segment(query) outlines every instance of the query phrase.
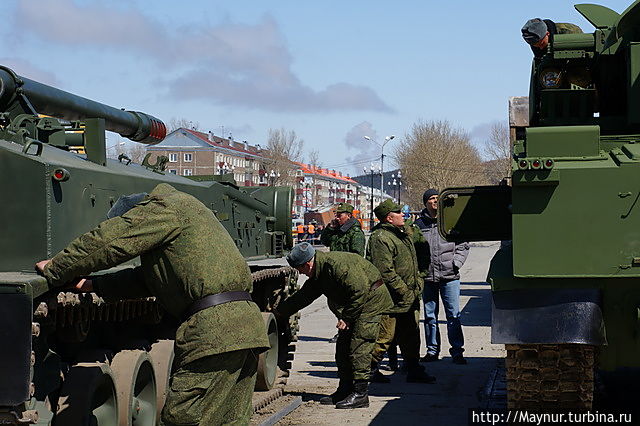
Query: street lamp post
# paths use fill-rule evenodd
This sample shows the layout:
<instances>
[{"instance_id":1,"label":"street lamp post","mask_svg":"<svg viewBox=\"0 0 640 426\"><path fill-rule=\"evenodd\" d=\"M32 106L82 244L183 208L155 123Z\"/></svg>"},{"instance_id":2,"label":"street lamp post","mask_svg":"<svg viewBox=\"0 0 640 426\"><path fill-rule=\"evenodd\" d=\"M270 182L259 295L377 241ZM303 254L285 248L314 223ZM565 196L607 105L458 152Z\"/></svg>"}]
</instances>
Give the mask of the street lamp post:
<instances>
[{"instance_id":1,"label":"street lamp post","mask_svg":"<svg viewBox=\"0 0 640 426\"><path fill-rule=\"evenodd\" d=\"M311 184L307 183L303 187L307 190L303 190L303 194L305 201L305 213L308 212L309 204L309 199L310 185Z\"/></svg>"},{"instance_id":2,"label":"street lamp post","mask_svg":"<svg viewBox=\"0 0 640 426\"><path fill-rule=\"evenodd\" d=\"M392 182L388 182L388 184L392 192L393 197L395 198L398 204L400 204L401 200L401 190L402 184L401 180L402 176L400 171L399 170L397 175L393 174L391 175Z\"/></svg>"},{"instance_id":3,"label":"street lamp post","mask_svg":"<svg viewBox=\"0 0 640 426\"><path fill-rule=\"evenodd\" d=\"M393 139L395 138L395 135L389 135L384 138L384 143L380 144L369 136L364 136L364 139L371 141L375 143L381 148L381 166L380 170L381 176L381 185L380 183L381 197L384 192L384 149L385 145Z\"/></svg>"},{"instance_id":4,"label":"street lamp post","mask_svg":"<svg viewBox=\"0 0 640 426\"><path fill-rule=\"evenodd\" d=\"M276 172L272 169L268 176L269 176L271 184L271 186L274 186L276 179L276 178L280 178L280 173L278 172Z\"/></svg>"},{"instance_id":5,"label":"street lamp post","mask_svg":"<svg viewBox=\"0 0 640 426\"><path fill-rule=\"evenodd\" d=\"M374 174L378 172L378 171L374 166L372 162L370 169L369 171L366 166L364 169L365 174L370 173L371 173L370 199L370 231L374 226L375 222L374 217L374 192L373 194L374 186Z\"/></svg>"}]
</instances>

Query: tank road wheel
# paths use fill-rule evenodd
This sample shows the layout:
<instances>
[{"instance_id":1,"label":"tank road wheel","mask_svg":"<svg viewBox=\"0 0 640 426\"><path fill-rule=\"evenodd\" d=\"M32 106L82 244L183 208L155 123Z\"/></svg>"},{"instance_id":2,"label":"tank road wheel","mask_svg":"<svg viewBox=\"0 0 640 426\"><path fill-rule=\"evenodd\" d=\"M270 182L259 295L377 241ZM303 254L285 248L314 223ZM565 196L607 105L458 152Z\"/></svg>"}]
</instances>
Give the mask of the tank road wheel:
<instances>
[{"instance_id":1,"label":"tank road wheel","mask_svg":"<svg viewBox=\"0 0 640 426\"><path fill-rule=\"evenodd\" d=\"M566 410L588 410L592 408L594 385L594 346L575 344L544 345L527 345L506 345L507 352L506 365L507 387L507 400L509 409Z\"/></svg>"},{"instance_id":2,"label":"tank road wheel","mask_svg":"<svg viewBox=\"0 0 640 426\"><path fill-rule=\"evenodd\" d=\"M107 364L98 362L80 363L73 366L66 375L61 390L55 422L56 426L74 425L85 426L112 426L118 424L118 406L115 385L111 369Z\"/></svg>"},{"instance_id":3,"label":"tank road wheel","mask_svg":"<svg viewBox=\"0 0 640 426\"><path fill-rule=\"evenodd\" d=\"M118 401L118 405L120 409L119 420L119 426L155 426L157 413L156 381L152 364L149 356L144 350L127 350L116 353L111 364L115 379Z\"/></svg>"},{"instance_id":4,"label":"tank road wheel","mask_svg":"<svg viewBox=\"0 0 640 426\"><path fill-rule=\"evenodd\" d=\"M267 313L263 312L262 314L267 330L270 348L259 355L256 384L255 390L260 391L264 391L272 389L275 383L278 368L279 340L279 335L275 316L271 313Z\"/></svg>"},{"instance_id":5,"label":"tank road wheel","mask_svg":"<svg viewBox=\"0 0 640 426\"><path fill-rule=\"evenodd\" d=\"M157 419L160 419L161 414L169 387L169 382L172 365L174 357L174 352L173 348L174 344L174 340L160 340L152 345L151 349L149 352L155 372L157 393Z\"/></svg>"}]
</instances>

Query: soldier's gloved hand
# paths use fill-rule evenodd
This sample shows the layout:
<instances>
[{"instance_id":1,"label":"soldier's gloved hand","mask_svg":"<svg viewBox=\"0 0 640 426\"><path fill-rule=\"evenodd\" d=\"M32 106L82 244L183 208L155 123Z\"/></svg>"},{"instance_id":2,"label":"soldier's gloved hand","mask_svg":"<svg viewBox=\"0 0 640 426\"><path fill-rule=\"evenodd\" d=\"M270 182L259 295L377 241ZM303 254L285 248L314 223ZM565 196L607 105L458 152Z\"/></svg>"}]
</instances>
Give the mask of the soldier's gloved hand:
<instances>
[{"instance_id":1,"label":"soldier's gloved hand","mask_svg":"<svg viewBox=\"0 0 640 426\"><path fill-rule=\"evenodd\" d=\"M336 218L330 221L332 222L329 223L329 227L333 228L337 228L339 225L338 219Z\"/></svg>"},{"instance_id":2,"label":"soldier's gloved hand","mask_svg":"<svg viewBox=\"0 0 640 426\"><path fill-rule=\"evenodd\" d=\"M349 324L343 320L341 319L340 319L337 324L336 327L340 330L348 330L349 328Z\"/></svg>"}]
</instances>

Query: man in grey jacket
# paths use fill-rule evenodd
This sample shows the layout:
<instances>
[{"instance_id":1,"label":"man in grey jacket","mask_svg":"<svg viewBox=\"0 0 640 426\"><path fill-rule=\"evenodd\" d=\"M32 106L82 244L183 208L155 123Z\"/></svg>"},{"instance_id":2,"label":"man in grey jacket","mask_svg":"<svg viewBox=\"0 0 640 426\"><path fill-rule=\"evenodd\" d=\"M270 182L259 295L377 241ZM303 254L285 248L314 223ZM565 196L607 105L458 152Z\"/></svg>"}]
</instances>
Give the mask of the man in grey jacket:
<instances>
[{"instance_id":1,"label":"man in grey jacket","mask_svg":"<svg viewBox=\"0 0 640 426\"><path fill-rule=\"evenodd\" d=\"M430 252L430 262L423 292L423 298L425 317L425 336L427 347L427 354L420 360L427 362L438 360L441 341L437 322L439 307L439 295L441 296L447 320L447 331L449 342L451 346L450 353L455 364L466 364L463 354L464 339L460 319L459 299L460 295L460 276L459 271L466 259L469 249L469 243L456 244L445 240L439 235L436 222L438 199L439 192L435 189L428 189L423 196L425 208L415 223L421 230L429 246Z\"/></svg>"}]
</instances>

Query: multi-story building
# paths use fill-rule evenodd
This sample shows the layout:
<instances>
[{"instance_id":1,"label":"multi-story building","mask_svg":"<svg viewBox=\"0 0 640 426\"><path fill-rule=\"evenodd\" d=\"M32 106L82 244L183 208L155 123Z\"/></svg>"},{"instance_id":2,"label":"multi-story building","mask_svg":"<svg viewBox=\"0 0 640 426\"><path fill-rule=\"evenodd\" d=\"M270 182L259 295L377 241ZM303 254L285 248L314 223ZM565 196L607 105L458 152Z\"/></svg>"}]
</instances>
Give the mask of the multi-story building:
<instances>
[{"instance_id":1,"label":"multi-story building","mask_svg":"<svg viewBox=\"0 0 640 426\"><path fill-rule=\"evenodd\" d=\"M297 184L294 208L294 215L301 218L307 211L323 211L334 205L345 202L353 205L358 212L358 216L363 219L363 226L369 230L372 213L372 198L374 209L383 199L390 198L387 194L381 195L379 190L364 186L357 182L349 176L337 171L320 168L300 163L295 163L297 167Z\"/></svg>"},{"instance_id":2,"label":"multi-story building","mask_svg":"<svg viewBox=\"0 0 640 426\"><path fill-rule=\"evenodd\" d=\"M184 128L180 128L170 133L161 143L148 147L146 151L152 154L151 160L162 155L169 157L167 170L172 173L184 176L203 175L215 175L232 173L236 182L241 186L253 186L267 183L265 177L266 170L264 152L259 146L250 145L246 142L238 142L216 136L211 133L205 133Z\"/></svg>"},{"instance_id":3,"label":"multi-story building","mask_svg":"<svg viewBox=\"0 0 640 426\"><path fill-rule=\"evenodd\" d=\"M184 128L180 128L170 133L161 143L148 147L147 152L151 153L152 163L159 156L165 156L169 158L167 169L170 173L186 176L207 176L231 173L239 186L248 186L269 185L273 182L269 176L269 160L265 150L261 149L259 145L251 145L245 142L238 142L206 133ZM390 198L387 194L381 195L379 190L367 187L341 172L316 167L300 163L293 163L292 170L296 178L295 196L292 214L301 219L305 212L327 209L342 202L350 203L358 210L364 226L368 228L373 196L373 207L377 206L383 198Z\"/></svg>"}]
</instances>

